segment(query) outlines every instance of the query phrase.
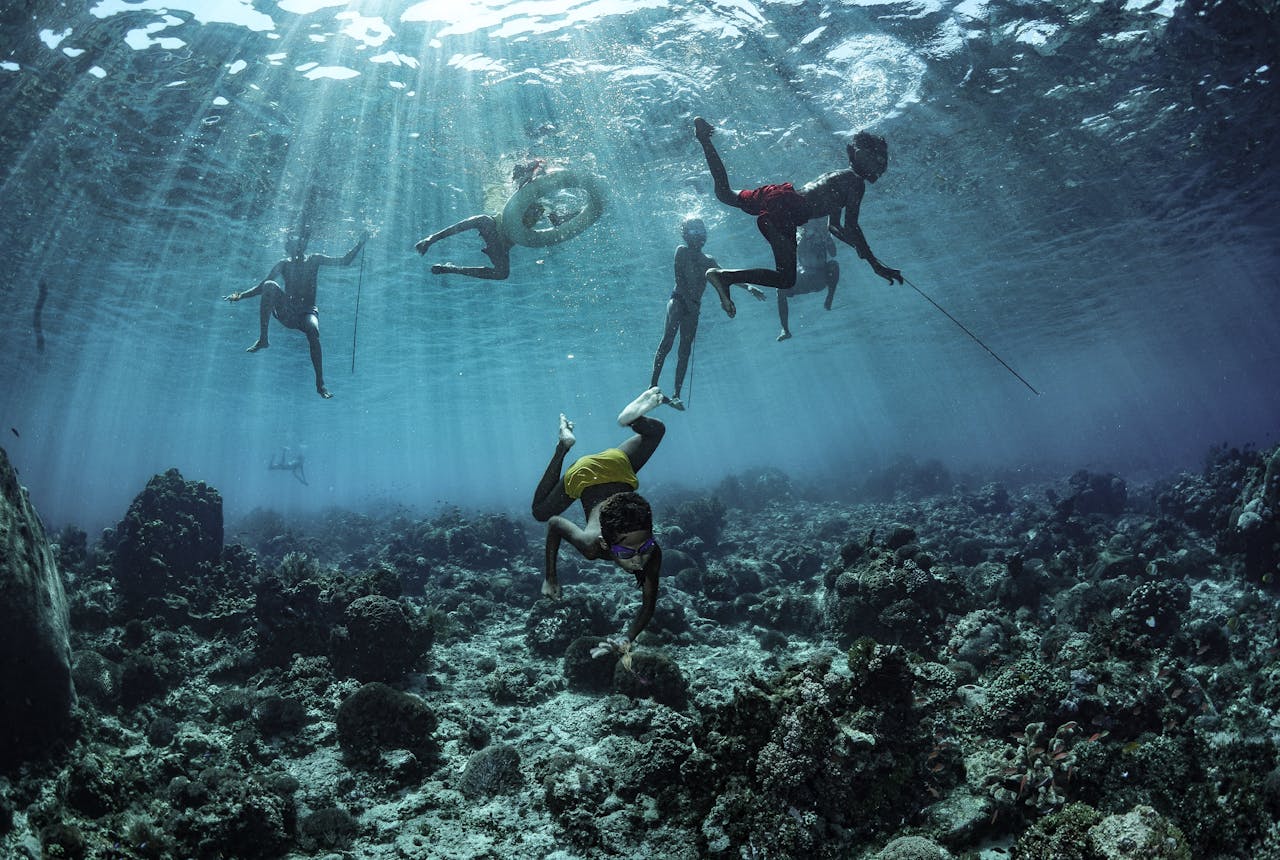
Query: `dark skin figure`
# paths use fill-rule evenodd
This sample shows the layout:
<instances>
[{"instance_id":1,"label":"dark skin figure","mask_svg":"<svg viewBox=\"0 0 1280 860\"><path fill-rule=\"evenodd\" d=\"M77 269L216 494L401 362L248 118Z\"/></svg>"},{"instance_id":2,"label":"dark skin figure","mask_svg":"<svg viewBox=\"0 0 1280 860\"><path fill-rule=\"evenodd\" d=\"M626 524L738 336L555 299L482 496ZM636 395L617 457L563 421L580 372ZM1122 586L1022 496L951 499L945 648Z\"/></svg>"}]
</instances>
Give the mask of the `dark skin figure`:
<instances>
[{"instance_id":1,"label":"dark skin figure","mask_svg":"<svg viewBox=\"0 0 1280 860\"><path fill-rule=\"evenodd\" d=\"M318 270L322 266L350 266L369 237L366 232L356 245L344 257L336 258L320 254L306 255L307 234L286 244L287 257L276 264L266 278L247 291L233 293L223 298L231 303L261 295L259 339L245 351L252 353L269 348L268 329L272 315L285 327L303 332L308 340L317 393L326 399L333 397L324 384L316 302ZM276 279L283 279L283 289Z\"/></svg>"},{"instance_id":2,"label":"dark skin figure","mask_svg":"<svg viewBox=\"0 0 1280 860\"><path fill-rule=\"evenodd\" d=\"M831 310L839 276L839 265L833 258L836 252L836 247L829 231L805 228L799 241L798 250L799 266L795 285L791 291L777 290L777 306L781 330L776 341L790 340L788 298L798 295L826 291L824 309Z\"/></svg>"},{"instance_id":3,"label":"dark skin figure","mask_svg":"<svg viewBox=\"0 0 1280 860\"><path fill-rule=\"evenodd\" d=\"M288 448L282 451L278 462L273 458L268 467L269 470L290 471L295 479L305 486L309 486L305 473L305 460L301 454L293 458L288 458Z\"/></svg>"},{"instance_id":4,"label":"dark skin figure","mask_svg":"<svg viewBox=\"0 0 1280 860\"><path fill-rule=\"evenodd\" d=\"M858 223L860 208L867 181L873 183L887 170L887 149L851 144L846 148L851 168L828 173L796 190L795 210L784 217L758 216L757 223L762 234L769 243L775 258L775 269L711 269L706 276L719 295L722 307L731 318L736 315L736 308L728 295L731 284L747 282L780 289L791 289L797 280L797 227L810 219L825 217L831 235L854 248L876 273L891 283L904 281L900 271L883 265L873 254ZM743 202L730 185L725 167L711 140L714 129L703 117L694 119L695 136L701 144L714 183L716 198L726 205L743 210Z\"/></svg>"},{"instance_id":5,"label":"dark skin figure","mask_svg":"<svg viewBox=\"0 0 1280 860\"><path fill-rule=\"evenodd\" d=\"M650 621L656 607L662 556L661 548L654 544L646 551L627 558L617 556L601 531L601 515L613 497L633 491L626 483L603 483L586 488L580 498L587 522L585 528L560 515L575 501L566 492L562 475L565 457L575 442L572 423L562 413L557 447L534 494L532 513L535 519L548 524L545 558L545 576L541 593L557 600L562 595L557 575L558 550L566 539L586 560L609 559L621 568L635 575L642 590L642 603L639 613L627 630L624 640L612 642L612 648L625 654L634 640ZM663 401L659 389L651 388L630 404L619 417L619 423L634 430L635 434L618 446L626 455L634 472L638 473L655 451L665 432L664 424L644 414ZM654 537L652 529L637 529L622 532L615 537L617 546L638 550Z\"/></svg>"},{"instance_id":6,"label":"dark skin figure","mask_svg":"<svg viewBox=\"0 0 1280 860\"><path fill-rule=\"evenodd\" d=\"M708 235L702 219L689 218L682 228L682 237L685 243L677 248L674 259L674 288L667 304L664 332L655 356L650 386L657 386L660 374L678 333L680 337L673 395L664 402L679 410L685 410L680 397L698 327L701 302L707 281L705 272L717 266L716 260L702 252ZM754 286L747 286L757 298L763 300L764 294Z\"/></svg>"},{"instance_id":7,"label":"dark skin figure","mask_svg":"<svg viewBox=\"0 0 1280 860\"><path fill-rule=\"evenodd\" d=\"M504 280L510 276L510 252L514 246L495 216L480 214L451 225L418 241L414 246L419 255L425 255L432 245L446 238L471 230L478 232L484 244L481 250L492 262L492 267L472 266L460 266L450 263L432 265L429 270L434 274L457 274L481 279ZM545 172L546 163L539 159L532 159L513 166L512 179L517 191ZM526 228L533 228L545 215L553 226L557 226L574 215L548 211L540 204L536 204L525 211L522 219Z\"/></svg>"}]
</instances>

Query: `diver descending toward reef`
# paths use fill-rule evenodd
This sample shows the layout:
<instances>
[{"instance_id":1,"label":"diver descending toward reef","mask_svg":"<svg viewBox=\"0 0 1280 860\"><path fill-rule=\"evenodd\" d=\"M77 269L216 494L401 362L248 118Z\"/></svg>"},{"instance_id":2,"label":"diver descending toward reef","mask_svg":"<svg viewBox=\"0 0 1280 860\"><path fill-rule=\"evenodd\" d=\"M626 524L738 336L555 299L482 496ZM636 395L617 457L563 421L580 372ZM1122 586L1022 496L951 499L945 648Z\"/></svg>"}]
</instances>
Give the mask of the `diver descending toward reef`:
<instances>
[{"instance_id":1,"label":"diver descending toward reef","mask_svg":"<svg viewBox=\"0 0 1280 860\"><path fill-rule=\"evenodd\" d=\"M635 491L639 485L637 474L648 461L663 438L665 425L646 414L664 401L661 391L654 386L642 393L618 415L618 424L635 430L635 434L615 448L579 458L561 475L564 459L576 441L573 422L561 413L557 447L536 489L531 508L535 520L548 523L543 594L557 600L562 594L557 575L557 553L562 540L567 540L587 560L608 559L635 576L642 593L642 606L623 637L610 640L592 651L593 657L615 652L628 661L631 644L652 618L656 605L662 553L653 536L652 511L647 501ZM587 522L584 529L561 515L577 499L581 500Z\"/></svg>"},{"instance_id":2,"label":"diver descending toward reef","mask_svg":"<svg viewBox=\"0 0 1280 860\"><path fill-rule=\"evenodd\" d=\"M512 169L511 179L516 189L499 215L479 214L447 227L422 239L415 244L415 251L424 256L432 245L444 239L469 230L477 231L484 243L480 251L492 261L492 266L459 266L452 263L433 264L429 270L434 274L456 274L488 280L505 280L510 275L510 251L516 245L539 247L560 243L576 236L596 221L603 210L603 195L593 176L563 169L548 170L544 159L530 158L517 163ZM573 193L571 201L563 207L555 205L560 192ZM543 221L551 224L549 228L537 227Z\"/></svg>"},{"instance_id":3,"label":"diver descending toward reef","mask_svg":"<svg viewBox=\"0 0 1280 860\"><path fill-rule=\"evenodd\" d=\"M338 258L317 254L307 256L305 252L310 234L309 228L304 227L297 236L287 240L285 246L287 258L277 262L267 277L251 289L225 296L225 301L236 302L261 294L259 339L245 351L255 352L268 348L268 327L272 315L284 326L303 332L308 340L317 393L325 399L332 398L324 383L316 301L318 269L322 266L350 266L370 235L365 231L356 245L345 256ZM277 278L283 279L283 287L277 282Z\"/></svg>"},{"instance_id":4,"label":"diver descending toward reef","mask_svg":"<svg viewBox=\"0 0 1280 860\"><path fill-rule=\"evenodd\" d=\"M805 227L801 228L798 244L798 265L795 286L789 291L777 290L777 307L781 331L776 339L781 342L792 337L789 325L789 312L788 299L797 295L826 291L825 310L831 310L835 292L839 278L839 263L835 260L836 248L830 232L826 229Z\"/></svg>"},{"instance_id":5,"label":"diver descending toward reef","mask_svg":"<svg viewBox=\"0 0 1280 860\"><path fill-rule=\"evenodd\" d=\"M290 471L295 479L305 486L309 486L305 473L305 459L303 455L299 454L293 457L289 457L289 448L282 449L278 463L274 456L268 466L268 470Z\"/></svg>"},{"instance_id":6,"label":"diver descending toward reef","mask_svg":"<svg viewBox=\"0 0 1280 860\"><path fill-rule=\"evenodd\" d=\"M683 244L677 248L674 260L674 272L675 286L668 300L664 332L656 352L650 386L656 387L666 359L673 345L677 331L680 337L673 394L663 402L683 412L685 406L680 397L698 326L701 302L707 281L706 272L717 265L715 260L702 252L707 236L707 229L702 219L692 217L685 220L682 229ZM764 293L753 285L747 285L747 289L760 300L764 299Z\"/></svg>"},{"instance_id":7,"label":"diver descending toward reef","mask_svg":"<svg viewBox=\"0 0 1280 860\"><path fill-rule=\"evenodd\" d=\"M727 289L733 284L747 282L780 289L790 289L795 285L797 274L797 228L809 220L825 216L830 234L854 248L860 257L868 261L876 273L891 283L903 283L901 271L883 265L873 254L858 223L860 206L867 182L874 183L887 169L887 144L883 138L865 131L858 132L847 148L850 168L828 173L797 190L789 183L775 184L734 192L729 183L726 169L712 141L714 127L700 116L694 119L695 136L700 143L713 178L716 197L720 202L756 216L758 228L770 245L775 259L775 269L711 269L706 276L719 295L722 307L731 318L737 313Z\"/></svg>"}]
</instances>

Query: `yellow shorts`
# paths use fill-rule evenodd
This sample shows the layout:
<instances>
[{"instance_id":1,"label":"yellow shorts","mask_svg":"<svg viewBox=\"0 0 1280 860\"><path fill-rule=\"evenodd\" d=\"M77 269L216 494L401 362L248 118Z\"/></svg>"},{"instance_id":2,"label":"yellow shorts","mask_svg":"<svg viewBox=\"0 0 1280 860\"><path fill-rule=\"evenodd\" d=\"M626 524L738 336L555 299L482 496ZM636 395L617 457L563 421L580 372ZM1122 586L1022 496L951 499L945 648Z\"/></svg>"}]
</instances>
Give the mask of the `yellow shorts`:
<instances>
[{"instance_id":1,"label":"yellow shorts","mask_svg":"<svg viewBox=\"0 0 1280 860\"><path fill-rule=\"evenodd\" d=\"M593 486L609 483L625 483L635 490L639 484L637 477L626 454L618 448L611 448L597 454L585 456L574 462L566 471L563 479L566 492L572 499L579 499L585 490Z\"/></svg>"}]
</instances>

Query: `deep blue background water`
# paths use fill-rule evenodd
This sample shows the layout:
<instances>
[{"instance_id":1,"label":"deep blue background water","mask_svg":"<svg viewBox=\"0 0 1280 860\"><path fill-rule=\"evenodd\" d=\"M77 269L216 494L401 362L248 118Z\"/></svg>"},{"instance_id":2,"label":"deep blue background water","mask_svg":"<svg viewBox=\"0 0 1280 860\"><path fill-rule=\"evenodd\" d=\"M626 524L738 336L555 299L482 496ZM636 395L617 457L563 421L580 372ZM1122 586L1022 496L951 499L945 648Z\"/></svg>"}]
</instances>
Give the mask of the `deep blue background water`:
<instances>
[{"instance_id":1,"label":"deep blue background water","mask_svg":"<svg viewBox=\"0 0 1280 860\"><path fill-rule=\"evenodd\" d=\"M109 525L152 473L174 466L221 489L232 517L266 505L287 511L384 504L523 507L550 453L560 410L576 419L582 453L618 442L617 411L648 383L683 216L698 213L710 223L709 252L728 265L762 265L770 259L750 217L715 203L690 119L709 117L735 187L807 179L842 166L847 135L868 127L889 138L892 166L864 201L862 223L875 252L941 303L1042 392L1038 398L910 288L884 284L846 247L835 309L813 294L792 300L793 340L778 344L775 305L740 298L738 319L727 321L708 292L683 414L663 409L669 436L642 477L647 491L677 484L703 487L751 466L774 465L839 492L905 454L985 476L1110 468L1135 478L1197 465L1210 444L1274 443L1278 420L1276 100L1274 13L1243 3L772 2L297 2L55 3L36 0L0 12L0 248L0 413L5 445L48 524ZM546 250L515 249L508 282L429 276L429 262L479 260L474 236L448 240L424 262L411 249L422 235L484 209L514 157L531 152L604 175L613 188L605 218L578 239ZM319 302L331 402L315 396L303 336L275 326L269 352L245 355L256 334L256 302L228 306L219 297L257 282L281 255L284 236L309 206L314 251L342 255L365 226L377 231L360 266L321 271ZM284 445L306 452L309 488L265 466ZM40 281L49 289L38 353L32 314ZM361 296L355 369L351 371L357 285Z\"/></svg>"}]
</instances>

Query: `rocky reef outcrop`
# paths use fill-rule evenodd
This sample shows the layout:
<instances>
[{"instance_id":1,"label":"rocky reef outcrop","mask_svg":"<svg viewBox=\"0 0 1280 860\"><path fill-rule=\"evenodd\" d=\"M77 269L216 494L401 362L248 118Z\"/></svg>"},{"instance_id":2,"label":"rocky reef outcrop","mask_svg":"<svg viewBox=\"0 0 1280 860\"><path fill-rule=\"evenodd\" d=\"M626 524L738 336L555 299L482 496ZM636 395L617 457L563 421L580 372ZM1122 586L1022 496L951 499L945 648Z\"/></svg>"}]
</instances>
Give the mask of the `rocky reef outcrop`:
<instances>
[{"instance_id":1,"label":"rocky reef outcrop","mask_svg":"<svg viewBox=\"0 0 1280 860\"><path fill-rule=\"evenodd\" d=\"M122 596L133 604L164 594L172 586L218 564L223 546L223 515L221 494L203 482L187 482L176 468L154 476L135 499L114 532L114 570Z\"/></svg>"},{"instance_id":2,"label":"rocky reef outcrop","mask_svg":"<svg viewBox=\"0 0 1280 860\"><path fill-rule=\"evenodd\" d=\"M39 756L52 743L69 733L75 696L72 682L69 613L63 582L43 527L4 450L0 447L0 728L0 770Z\"/></svg>"}]
</instances>

